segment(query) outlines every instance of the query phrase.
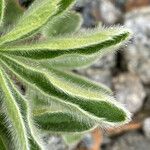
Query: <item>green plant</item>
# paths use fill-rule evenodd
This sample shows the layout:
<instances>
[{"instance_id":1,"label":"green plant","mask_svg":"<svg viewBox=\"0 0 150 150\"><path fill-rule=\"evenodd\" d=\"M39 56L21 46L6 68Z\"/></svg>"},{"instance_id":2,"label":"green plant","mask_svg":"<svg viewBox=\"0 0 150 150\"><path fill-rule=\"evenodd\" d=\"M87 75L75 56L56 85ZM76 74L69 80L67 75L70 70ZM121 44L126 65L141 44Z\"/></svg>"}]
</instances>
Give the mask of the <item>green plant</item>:
<instances>
[{"instance_id":1,"label":"green plant","mask_svg":"<svg viewBox=\"0 0 150 150\"><path fill-rule=\"evenodd\" d=\"M105 29L96 29L82 34L77 31L80 25L80 16L70 12L70 7L74 4L74 0L35 0L28 10L25 11L23 15L12 29L0 37L0 141L1 149L8 150L14 149L17 150L30 150L45 149L41 139L41 133L45 133L52 132L56 133L83 132L88 131L100 125L102 127L123 125L122 124L130 122L130 113L120 104L116 102L110 89L109 89L103 85L97 84L77 75L70 73L69 69L74 69L80 67L84 67L90 64L101 56L109 52L114 52L119 46L128 41L131 35L130 30L120 27L116 27ZM15 75L22 84L26 86L26 94L23 96L12 79L12 75ZM1 23L6 20L4 18L3 20L5 4L4 6L4 0L0 0L0 13ZM63 21L70 16L76 22L69 27L70 21L66 22ZM75 33L71 33L73 30Z\"/></svg>"}]
</instances>

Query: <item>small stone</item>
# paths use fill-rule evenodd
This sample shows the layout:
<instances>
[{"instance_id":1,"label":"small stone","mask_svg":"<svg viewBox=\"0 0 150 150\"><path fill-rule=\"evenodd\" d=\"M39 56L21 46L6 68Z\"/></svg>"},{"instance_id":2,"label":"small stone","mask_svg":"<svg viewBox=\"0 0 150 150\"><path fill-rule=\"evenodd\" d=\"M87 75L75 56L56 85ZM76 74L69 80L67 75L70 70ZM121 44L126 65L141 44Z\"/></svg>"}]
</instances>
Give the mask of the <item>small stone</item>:
<instances>
[{"instance_id":1,"label":"small stone","mask_svg":"<svg viewBox=\"0 0 150 150\"><path fill-rule=\"evenodd\" d=\"M144 99L146 95L144 88L139 77L133 74L129 73L124 73L119 75L113 79L113 86L115 93L116 98L119 102L123 103L126 107L131 113L135 113L140 110L140 109L143 105Z\"/></svg>"},{"instance_id":2,"label":"small stone","mask_svg":"<svg viewBox=\"0 0 150 150\"><path fill-rule=\"evenodd\" d=\"M75 10L81 13L83 18L83 27L87 28L91 28L96 26L98 24L98 20L96 19L99 19L99 1L97 0L78 0L75 6Z\"/></svg>"},{"instance_id":3,"label":"small stone","mask_svg":"<svg viewBox=\"0 0 150 150\"><path fill-rule=\"evenodd\" d=\"M45 135L47 136L43 137L46 147L46 150L68 150L68 147L65 143L61 137L57 136Z\"/></svg>"},{"instance_id":4,"label":"small stone","mask_svg":"<svg viewBox=\"0 0 150 150\"><path fill-rule=\"evenodd\" d=\"M143 123L143 130L145 135L149 140L150 138L150 117L148 118L146 118Z\"/></svg>"},{"instance_id":5,"label":"small stone","mask_svg":"<svg viewBox=\"0 0 150 150\"><path fill-rule=\"evenodd\" d=\"M115 5L113 5L113 3L108 0L100 0L100 13L102 18L102 22L103 20L104 24L108 24L111 25L116 23L120 18L122 14L120 10L115 7Z\"/></svg>"}]
</instances>

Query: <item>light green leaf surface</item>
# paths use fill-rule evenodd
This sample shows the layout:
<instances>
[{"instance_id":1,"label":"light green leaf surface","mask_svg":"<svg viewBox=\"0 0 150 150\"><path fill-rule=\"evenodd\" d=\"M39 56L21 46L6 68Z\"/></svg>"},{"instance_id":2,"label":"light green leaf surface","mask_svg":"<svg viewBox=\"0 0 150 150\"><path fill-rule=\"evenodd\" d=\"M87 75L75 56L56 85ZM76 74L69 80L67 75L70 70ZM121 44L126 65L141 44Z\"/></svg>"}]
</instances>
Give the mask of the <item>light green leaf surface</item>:
<instances>
[{"instance_id":1,"label":"light green leaf surface","mask_svg":"<svg viewBox=\"0 0 150 150\"><path fill-rule=\"evenodd\" d=\"M123 42L127 41L130 37L130 32L128 29L120 28L113 28L111 29L105 29L107 30L96 32L98 31L93 32L93 33L82 36L71 37L61 38L54 38L50 40L40 43L24 45L19 45L1 46L0 48L0 52L2 53L6 53L10 55L20 56L28 58L37 59L39 60L44 59L54 58L65 54L75 54L88 55L93 54L98 52L100 54L98 55L103 55L109 52L109 47L111 50L115 50L111 48L114 46L118 46L122 45Z\"/></svg>"},{"instance_id":2,"label":"light green leaf surface","mask_svg":"<svg viewBox=\"0 0 150 150\"><path fill-rule=\"evenodd\" d=\"M4 14L5 4L5 0L0 0L0 26L3 22Z\"/></svg>"},{"instance_id":3,"label":"light green leaf surface","mask_svg":"<svg viewBox=\"0 0 150 150\"><path fill-rule=\"evenodd\" d=\"M59 68L63 70L63 69L68 70L76 69L77 68L81 68L89 66L93 63L97 61L99 58L100 57L99 54L87 55L71 54L67 54L69 55L64 55L57 57L53 59L47 59L39 60L31 59L27 59L23 57L15 56L13 56L13 58L18 60L20 62L24 63L24 64L32 66L34 68L40 69L47 68L45 69L52 68Z\"/></svg>"},{"instance_id":4,"label":"light green leaf surface","mask_svg":"<svg viewBox=\"0 0 150 150\"><path fill-rule=\"evenodd\" d=\"M6 127L5 123L6 121L4 114L0 113L0 149L3 150L7 150L11 148L11 143L10 145L11 142L9 133L7 128Z\"/></svg>"},{"instance_id":5,"label":"light green leaf surface","mask_svg":"<svg viewBox=\"0 0 150 150\"><path fill-rule=\"evenodd\" d=\"M52 0L54 1L48 0L35 0L32 5L24 14L20 19L14 28L8 33L2 37L0 39L0 43L2 44L8 42L14 41L18 39L22 38L27 35L35 32L36 31L50 20L51 17L57 12L59 8L59 4L60 0Z\"/></svg>"},{"instance_id":6,"label":"light green leaf surface","mask_svg":"<svg viewBox=\"0 0 150 150\"><path fill-rule=\"evenodd\" d=\"M0 75L0 81L1 85L0 85L4 93L4 106L6 110L6 112L8 119L9 120L12 127L11 131L13 131L14 140L15 148L17 149L28 150L29 148L28 137L26 129L20 110L16 102L14 97L11 92L11 90L7 81L7 79L4 73L1 70ZM18 141L15 141L16 140Z\"/></svg>"},{"instance_id":7,"label":"light green leaf surface","mask_svg":"<svg viewBox=\"0 0 150 150\"><path fill-rule=\"evenodd\" d=\"M82 17L78 14L74 12L68 12L66 13L62 16L56 18L53 22L54 23L49 22L44 28L42 34L43 32L44 36L49 37L53 36L57 36L69 34L76 32L80 28L82 23L81 18Z\"/></svg>"},{"instance_id":8,"label":"light green leaf surface","mask_svg":"<svg viewBox=\"0 0 150 150\"><path fill-rule=\"evenodd\" d=\"M25 128L24 129L27 134L28 142L31 144L27 145L32 149L30 150L38 150L42 149L40 147L35 140L37 137L35 139L32 131L32 127L29 113L29 107L27 103L27 100L25 99L24 98L18 91L11 81L8 77L7 74L6 75L4 71L3 74L4 75L8 85L9 89L11 92L12 96L13 96L17 106L18 106L18 107L20 111L20 115L22 120L23 118L23 123ZM23 131L20 131L20 134L23 134ZM13 132L12 135L10 136L13 136ZM41 143L40 141L39 143ZM15 147L17 147L16 145ZM13 141L13 138L12 139Z\"/></svg>"},{"instance_id":9,"label":"light green leaf surface","mask_svg":"<svg viewBox=\"0 0 150 150\"><path fill-rule=\"evenodd\" d=\"M65 142L69 145L73 145L79 143L82 139L84 135L85 134L79 133L81 134L75 134L77 133L73 134L63 134L62 136Z\"/></svg>"},{"instance_id":10,"label":"light green leaf surface","mask_svg":"<svg viewBox=\"0 0 150 150\"><path fill-rule=\"evenodd\" d=\"M5 17L4 24L4 28L5 30L8 25L10 29L10 25L12 25L12 27L23 13L24 11L24 9L20 7L18 2L17 1L19 0L5 0L6 2Z\"/></svg>"}]
</instances>

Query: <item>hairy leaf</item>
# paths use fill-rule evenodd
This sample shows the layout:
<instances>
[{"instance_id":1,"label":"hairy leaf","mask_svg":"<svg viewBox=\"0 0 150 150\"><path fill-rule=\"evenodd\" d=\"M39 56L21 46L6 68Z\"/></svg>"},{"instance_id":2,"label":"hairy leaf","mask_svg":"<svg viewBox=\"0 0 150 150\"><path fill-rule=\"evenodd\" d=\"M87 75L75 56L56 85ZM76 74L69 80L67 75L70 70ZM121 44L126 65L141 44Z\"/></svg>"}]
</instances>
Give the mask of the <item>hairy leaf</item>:
<instances>
[{"instance_id":1,"label":"hairy leaf","mask_svg":"<svg viewBox=\"0 0 150 150\"><path fill-rule=\"evenodd\" d=\"M0 149L3 150L9 150L11 147L11 140L8 129L7 129L5 124L6 120L4 114L2 113L0 113Z\"/></svg>"},{"instance_id":2,"label":"hairy leaf","mask_svg":"<svg viewBox=\"0 0 150 150\"><path fill-rule=\"evenodd\" d=\"M113 28L111 29L107 29L103 31L98 32L96 31L90 34L89 34L82 36L71 37L61 38L54 38L44 42L40 43L24 45L18 45L2 46L0 52L6 53L12 55L25 57L35 59L46 59L53 58L66 54L77 54L88 55L93 54L99 52L99 56L105 54L109 51L108 48L112 48L114 46L119 46L130 38L130 31L126 29L122 28Z\"/></svg>"},{"instance_id":3,"label":"hairy leaf","mask_svg":"<svg viewBox=\"0 0 150 150\"><path fill-rule=\"evenodd\" d=\"M44 112L44 111L40 114L36 114L33 119L34 119L37 124L38 122L38 127L44 130L46 130L50 132L82 132L91 129L91 125L80 121L78 118L76 120L75 115L71 114L70 114L67 112L59 111L53 112L49 110Z\"/></svg>"},{"instance_id":4,"label":"hairy leaf","mask_svg":"<svg viewBox=\"0 0 150 150\"><path fill-rule=\"evenodd\" d=\"M29 107L27 103L27 100L23 98L23 97L13 85L13 84L8 77L7 74L6 75L4 71L3 73L5 77L5 81L6 79L10 92L11 90L12 97L13 95L15 102L16 100L16 106L17 104L20 111L20 113L22 118L20 119L23 119L23 123L27 134L26 136L28 137L28 141L30 142L30 146L31 150L35 150L33 149L39 150L41 149L39 145L38 145L34 139L37 139L32 136L34 136L32 132L31 133L32 128L31 121L30 122L30 117L28 109L30 109L27 107Z\"/></svg>"},{"instance_id":5,"label":"hairy leaf","mask_svg":"<svg viewBox=\"0 0 150 150\"><path fill-rule=\"evenodd\" d=\"M82 137L83 139L83 134L82 133L78 134L74 133L76 134L63 134L62 136L65 142L69 145L76 144L81 141Z\"/></svg>"},{"instance_id":6,"label":"hairy leaf","mask_svg":"<svg viewBox=\"0 0 150 150\"><path fill-rule=\"evenodd\" d=\"M32 103L32 110L33 118L40 129L51 132L60 132L58 133L67 132L81 132L86 131L92 129L96 126L96 123L90 119L88 115L84 112L83 112L77 107L69 103L62 103L60 99L47 95L43 94L41 91L36 89L32 87L29 87L27 91L27 97Z\"/></svg>"},{"instance_id":7,"label":"hairy leaf","mask_svg":"<svg viewBox=\"0 0 150 150\"><path fill-rule=\"evenodd\" d=\"M62 90L70 94L75 96L79 96L87 98L105 98L107 94L108 95L112 96L112 94L111 90L103 85L98 84L90 81L90 80L84 78L78 75L76 75L72 73L62 71L50 68L48 71L50 78L51 83Z\"/></svg>"},{"instance_id":8,"label":"hairy leaf","mask_svg":"<svg viewBox=\"0 0 150 150\"><path fill-rule=\"evenodd\" d=\"M78 31L80 27L82 22L81 19L80 15L74 12L68 12L66 13L62 16L56 18L53 22L54 23L49 22L46 26L43 31L43 34L48 37L51 36L58 36L72 33L77 31L77 29Z\"/></svg>"},{"instance_id":9,"label":"hairy leaf","mask_svg":"<svg viewBox=\"0 0 150 150\"><path fill-rule=\"evenodd\" d=\"M97 124L95 120L89 116L86 112L82 111L80 108L73 104L66 102L62 102L61 99L59 99L43 93L38 89L32 86L31 88L31 85L27 92L27 97L32 103L32 110L33 118L40 129L51 132L60 132L58 133L67 132L81 132L93 129Z\"/></svg>"},{"instance_id":10,"label":"hairy leaf","mask_svg":"<svg viewBox=\"0 0 150 150\"><path fill-rule=\"evenodd\" d=\"M45 69L52 68L58 68L68 70L84 67L86 67L90 65L98 60L100 56L98 54L88 55L72 54L67 54L69 55L64 55L57 57L53 59L33 60L35 59L27 59L23 57L15 56L13 56L13 58L18 60L18 61L23 63L27 65L29 65L35 68L40 69L47 68Z\"/></svg>"},{"instance_id":11,"label":"hairy leaf","mask_svg":"<svg viewBox=\"0 0 150 150\"><path fill-rule=\"evenodd\" d=\"M11 129L14 133L14 140L18 140L16 141L14 141L15 147L18 149L28 150L29 149L29 145L27 135L27 131L25 129L25 125L19 108L16 102L14 97L11 92L11 90L7 81L5 74L1 71L0 74L0 79L1 87L4 93L4 106L6 110L6 112L8 119L9 120L11 125L12 125L12 129Z\"/></svg>"},{"instance_id":12,"label":"hairy leaf","mask_svg":"<svg viewBox=\"0 0 150 150\"><path fill-rule=\"evenodd\" d=\"M99 126L105 128L111 126L118 126L129 122L131 115L122 105L117 102L113 96L112 91L103 85L91 81L68 71L70 69L87 66L95 61L100 57L110 52L114 52L118 47L126 43L131 38L131 30L121 27L112 27L108 29L98 29L76 32L81 25L81 17L74 12L70 12L75 0L35 0L30 7L26 10L18 5L19 0L0 0L0 28L1 33L0 40L0 149L5 150L40 150L46 148L42 138L42 133L55 132L58 134L63 134L67 142L73 142L81 138L84 132L91 130ZM20 87L24 92L23 96L19 91ZM5 2L7 5L5 12L6 18L4 16ZM74 135L75 132L79 134ZM19 89L17 88L19 84Z\"/></svg>"},{"instance_id":13,"label":"hairy leaf","mask_svg":"<svg viewBox=\"0 0 150 150\"><path fill-rule=\"evenodd\" d=\"M2 24L4 16L5 3L5 0L0 0L0 26Z\"/></svg>"},{"instance_id":14,"label":"hairy leaf","mask_svg":"<svg viewBox=\"0 0 150 150\"><path fill-rule=\"evenodd\" d=\"M26 11L25 12L23 16L21 17L19 21L13 29L8 33L2 37L0 39L0 43L2 44L8 42L14 41L23 37L29 34L33 33L41 27L50 20L51 17L58 11L59 7L59 5L58 5L60 0L52 0L54 1L48 0L35 0L35 1L30 8Z\"/></svg>"},{"instance_id":15,"label":"hairy leaf","mask_svg":"<svg viewBox=\"0 0 150 150\"><path fill-rule=\"evenodd\" d=\"M4 22L5 28L4 28L5 30L6 26L14 25L15 23L22 14L23 14L24 10L24 9L20 7L17 1L19 0L5 0L6 2L5 18Z\"/></svg>"},{"instance_id":16,"label":"hairy leaf","mask_svg":"<svg viewBox=\"0 0 150 150\"><path fill-rule=\"evenodd\" d=\"M124 109L121 105L114 101L112 97L107 95L102 95L101 97L95 96L93 94L91 90L91 97L87 95L83 96L80 92L79 95L75 94L72 95L72 91L71 93L72 88L69 89L67 84L63 83L64 85L60 85L60 87L58 87L57 83L59 82L56 80L54 81L52 75L45 71L43 74L41 71L34 70L32 67L32 70L28 67L16 62L16 61L11 59L7 57L2 57L2 58L5 62L6 65L10 68L23 79L27 81L31 84L34 85L44 92L51 95L59 98L63 100L64 101L72 103L77 105L82 109L90 114L92 114L101 124L118 125L129 121L130 116L128 111ZM62 86L63 86L64 89L62 89ZM89 94L90 96L90 91Z\"/></svg>"}]
</instances>

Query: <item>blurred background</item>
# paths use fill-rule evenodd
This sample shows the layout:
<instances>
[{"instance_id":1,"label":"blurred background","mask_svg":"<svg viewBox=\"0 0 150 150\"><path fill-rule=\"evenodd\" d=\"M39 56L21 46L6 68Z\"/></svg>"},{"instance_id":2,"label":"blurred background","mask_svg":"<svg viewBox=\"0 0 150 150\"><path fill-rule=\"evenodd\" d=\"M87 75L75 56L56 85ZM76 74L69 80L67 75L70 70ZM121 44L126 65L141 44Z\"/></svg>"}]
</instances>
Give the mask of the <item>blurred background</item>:
<instances>
[{"instance_id":1,"label":"blurred background","mask_svg":"<svg viewBox=\"0 0 150 150\"><path fill-rule=\"evenodd\" d=\"M129 28L134 32L134 36L132 40L126 45L122 47L119 51L114 54L109 54L105 56L97 62L91 66L85 69L73 70L77 73L87 77L99 83L103 83L108 86L113 90L118 101L124 104L133 114L133 119L130 123L119 128L101 129L96 129L91 133L87 133L83 135L80 141L75 143L76 144L69 145L64 142L60 136L49 135L42 137L47 144L47 150L150 150L150 0L77 0L77 2L73 9L81 14L83 18L82 30L86 28L94 28L97 26L106 26L123 25ZM19 0L19 5L24 8L28 7L33 0Z\"/></svg>"}]
</instances>

